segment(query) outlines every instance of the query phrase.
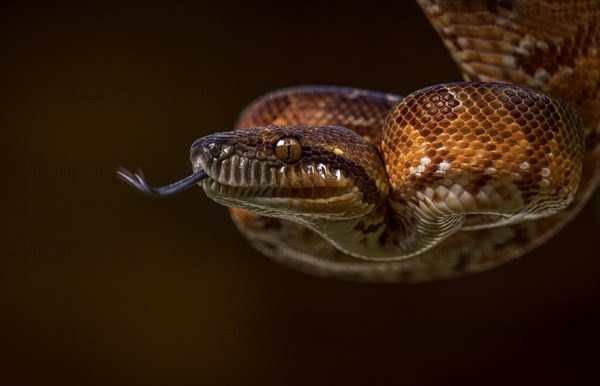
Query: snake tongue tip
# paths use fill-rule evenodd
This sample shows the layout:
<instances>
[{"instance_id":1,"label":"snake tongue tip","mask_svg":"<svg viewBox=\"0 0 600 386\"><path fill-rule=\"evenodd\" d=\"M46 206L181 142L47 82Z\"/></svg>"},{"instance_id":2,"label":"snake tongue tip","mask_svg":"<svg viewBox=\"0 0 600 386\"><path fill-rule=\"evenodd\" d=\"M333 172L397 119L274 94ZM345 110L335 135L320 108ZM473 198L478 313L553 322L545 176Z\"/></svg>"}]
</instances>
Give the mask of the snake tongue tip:
<instances>
[{"instance_id":1,"label":"snake tongue tip","mask_svg":"<svg viewBox=\"0 0 600 386\"><path fill-rule=\"evenodd\" d=\"M133 178L134 178L132 173L127 169L120 165L117 168L116 173L116 177L126 182L131 183Z\"/></svg>"},{"instance_id":2,"label":"snake tongue tip","mask_svg":"<svg viewBox=\"0 0 600 386\"><path fill-rule=\"evenodd\" d=\"M181 180L171 184L163 186L155 186L148 183L145 179L141 170L138 167L137 172L133 173L119 165L116 172L117 177L131 185L138 190L154 197L160 197L170 195L186 189L196 184L209 176L203 169L200 169L193 174Z\"/></svg>"}]
</instances>

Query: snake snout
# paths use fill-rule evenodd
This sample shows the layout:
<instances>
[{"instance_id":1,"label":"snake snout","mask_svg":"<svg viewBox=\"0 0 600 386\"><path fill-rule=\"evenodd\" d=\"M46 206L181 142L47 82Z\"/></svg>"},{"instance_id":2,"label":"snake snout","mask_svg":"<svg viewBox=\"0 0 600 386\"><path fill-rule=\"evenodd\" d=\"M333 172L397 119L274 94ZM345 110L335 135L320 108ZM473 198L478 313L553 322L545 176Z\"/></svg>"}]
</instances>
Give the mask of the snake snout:
<instances>
[{"instance_id":1,"label":"snake snout","mask_svg":"<svg viewBox=\"0 0 600 386\"><path fill-rule=\"evenodd\" d=\"M202 169L207 170L207 167L214 161L232 154L236 137L233 132L225 132L223 133L218 133L197 139L192 145L190 151L190 158L194 168L194 170Z\"/></svg>"},{"instance_id":2,"label":"snake snout","mask_svg":"<svg viewBox=\"0 0 600 386\"><path fill-rule=\"evenodd\" d=\"M200 138L193 143L191 147L191 153L193 154L203 150L207 149L213 157L218 158L222 150L223 146L234 143L235 137L234 132L226 132L224 133L219 133Z\"/></svg>"}]
</instances>

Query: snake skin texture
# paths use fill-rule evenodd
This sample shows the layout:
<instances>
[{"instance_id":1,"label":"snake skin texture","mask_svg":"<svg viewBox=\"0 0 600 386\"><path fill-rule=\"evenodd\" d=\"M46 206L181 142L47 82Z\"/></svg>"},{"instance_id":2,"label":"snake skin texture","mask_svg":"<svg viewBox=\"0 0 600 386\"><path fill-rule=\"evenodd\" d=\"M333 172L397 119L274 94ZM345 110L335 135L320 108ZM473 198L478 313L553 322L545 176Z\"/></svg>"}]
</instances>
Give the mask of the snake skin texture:
<instances>
[{"instance_id":1,"label":"snake skin texture","mask_svg":"<svg viewBox=\"0 0 600 386\"><path fill-rule=\"evenodd\" d=\"M316 275L372 282L418 282L458 276L491 268L512 260L526 253L551 237L579 211L597 185L600 171L600 92L600 58L598 38L600 23L599 4L594 1L524 2L462 1L419 1L420 5L445 44L467 81L501 82L522 84L560 97L576 109L583 122L583 143L574 135L560 139L544 137L552 132L538 126L529 128L517 139L504 130L510 123L496 126L486 142L478 141L485 151L484 161L475 163L472 169L475 187L494 175L485 173L486 169L491 172L504 162L501 155L516 154L511 149L517 141L528 140L525 150L534 162L512 162L512 169L525 173L527 182L519 182L524 201L531 200L547 172L542 160L550 153L549 142L563 146L585 146L582 171L575 165L565 164L561 166L573 178L580 174L579 188L570 204L558 214L533 221L489 228L480 225L499 221L496 215L467 216L464 226L466 230L460 231L419 255L406 260L385 262L361 261L341 252L317 233L293 222L260 216L238 209L230 209L237 226L255 248L276 261L294 268ZM250 105L241 115L237 127L252 127L267 124L331 124L352 128L374 143L379 143L387 105L378 103L386 99L394 101L398 98L390 95L344 89L337 91L308 88L300 88L275 92ZM404 179L418 178L409 172L418 168L434 177L443 164L437 153L430 150L407 164L400 152L391 151L385 165L403 165L410 170ZM461 137L459 127L455 133L446 133L444 147L469 146L477 135L474 131ZM521 103L510 102L511 95L507 95L509 102L505 109L505 117L513 121L533 118L521 111ZM486 107L483 98L467 107L465 114L474 117ZM400 142L384 141L381 152L387 155L386 148L394 149L410 138L406 135ZM419 138L427 138L446 128L432 128ZM349 95L364 100L356 105L348 103ZM430 101L432 108L443 109L435 103L445 100ZM463 117L463 128L469 128L468 119ZM412 137L413 150L419 151L418 145ZM509 197L509 192L499 192L498 197ZM428 158L422 166L420 159ZM338 110L337 102L344 106Z\"/></svg>"},{"instance_id":2,"label":"snake skin texture","mask_svg":"<svg viewBox=\"0 0 600 386\"><path fill-rule=\"evenodd\" d=\"M419 282L455 277L496 267L521 256L549 239L579 212L600 182L600 3L596 0L503 1L491 0L419 0L419 4L461 70L464 81L430 86L403 97L385 93L342 87L306 86L275 91L252 102L240 115L235 130L202 137L192 145L191 156L194 175L172 185L157 188L146 183L141 175L120 171L120 176L141 190L154 195L167 195L198 183L212 200L229 207L233 221L252 246L268 257L287 266L319 276L378 283Z\"/></svg>"},{"instance_id":3,"label":"snake skin texture","mask_svg":"<svg viewBox=\"0 0 600 386\"><path fill-rule=\"evenodd\" d=\"M265 115L279 123L293 128L297 116L302 113L303 122L316 123L338 119L349 120L335 123L351 126L360 134L372 139L384 127L381 147L392 189L391 206L401 213L410 207L406 202L431 203L444 219L448 214L473 213L462 222L434 227L430 233L422 218L433 215L428 209L417 208L412 223L402 224L407 229L426 228L416 237L421 253L401 261L361 261L332 247L331 241L324 240L325 231L316 232L294 222L261 216L238 209L231 209L233 220L254 246L275 260L302 270L322 275L377 282L422 281L453 276L490 267L519 256L529 246L532 236L524 233L528 223L513 227L500 225L546 216L562 209L573 199L580 174L583 151L582 129L577 114L563 102L530 89L520 88L513 85L458 83L433 86L413 93L391 108L385 117L379 110L369 106L369 111L378 112L370 125L364 125L364 110L354 118L348 111L348 94L360 101L360 105L374 105L383 108L391 96L362 90L306 87L279 91L260 99L243 112L239 125L260 126ZM362 221L345 221L353 225L339 232L374 251L386 243L396 246L412 237L397 223L376 216ZM304 101L296 106L300 111L294 112L289 101ZM376 237L372 243L364 236L374 233ZM453 235L439 244L445 232ZM505 217L484 213L506 213ZM457 226L464 231L454 234ZM322 136L316 142L326 141ZM472 238L476 234L485 238Z\"/></svg>"},{"instance_id":4,"label":"snake skin texture","mask_svg":"<svg viewBox=\"0 0 600 386\"><path fill-rule=\"evenodd\" d=\"M391 200L396 203L404 203L420 193L427 195L431 202L448 205L440 209L455 213L465 210L478 213L495 212L510 213L513 222L518 212L539 213L562 210L573 197L580 177L583 148L580 122L575 112L560 100L553 101L547 96L534 91L501 84L484 84L472 83L465 85L438 85L409 95L391 111L381 147L390 180L395 187ZM456 200L447 200L449 192L457 196Z\"/></svg>"},{"instance_id":5,"label":"snake skin texture","mask_svg":"<svg viewBox=\"0 0 600 386\"><path fill-rule=\"evenodd\" d=\"M583 206L598 183L600 176L600 2L593 0L499 1L420 0L419 4L449 51L466 81L504 82L521 84L536 88L560 97L576 109L583 121L586 147L584 166L578 196L572 208Z\"/></svg>"}]
</instances>

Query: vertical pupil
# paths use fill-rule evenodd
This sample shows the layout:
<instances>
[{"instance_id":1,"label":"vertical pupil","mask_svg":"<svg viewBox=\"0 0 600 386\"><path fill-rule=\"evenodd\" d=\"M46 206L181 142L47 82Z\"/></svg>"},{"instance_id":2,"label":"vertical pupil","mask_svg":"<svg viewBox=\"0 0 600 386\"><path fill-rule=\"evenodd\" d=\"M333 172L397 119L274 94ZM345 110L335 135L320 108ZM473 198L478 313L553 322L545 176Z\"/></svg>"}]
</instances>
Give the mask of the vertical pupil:
<instances>
[{"instance_id":1,"label":"vertical pupil","mask_svg":"<svg viewBox=\"0 0 600 386\"><path fill-rule=\"evenodd\" d=\"M300 143L295 138L291 138L280 138L275 146L275 153L278 158L283 161L287 163L292 163L296 162L300 159L302 154L301 147Z\"/></svg>"}]
</instances>

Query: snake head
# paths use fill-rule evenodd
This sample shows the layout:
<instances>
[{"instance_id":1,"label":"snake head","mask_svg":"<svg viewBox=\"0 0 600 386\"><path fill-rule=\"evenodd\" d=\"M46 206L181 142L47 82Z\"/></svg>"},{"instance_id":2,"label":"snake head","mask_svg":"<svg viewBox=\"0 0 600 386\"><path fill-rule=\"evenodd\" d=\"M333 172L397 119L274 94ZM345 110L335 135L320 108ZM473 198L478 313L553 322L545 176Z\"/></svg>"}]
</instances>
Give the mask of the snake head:
<instances>
[{"instance_id":1,"label":"snake head","mask_svg":"<svg viewBox=\"0 0 600 386\"><path fill-rule=\"evenodd\" d=\"M208 176L201 184L206 194L215 201L226 206L244 209L258 214L278 217L303 216L335 218L340 219L357 217L384 203L387 197L389 187L382 162L376 148L357 134L346 128L331 126L267 126L210 135L196 140L191 149L191 161L195 172L204 171Z\"/></svg>"}]
</instances>

